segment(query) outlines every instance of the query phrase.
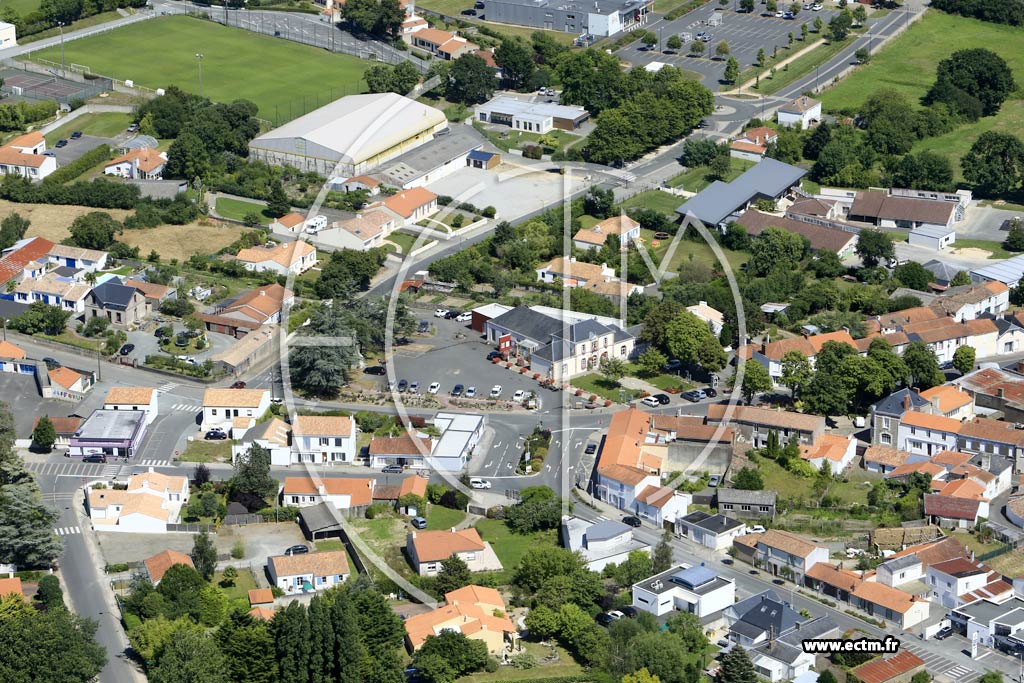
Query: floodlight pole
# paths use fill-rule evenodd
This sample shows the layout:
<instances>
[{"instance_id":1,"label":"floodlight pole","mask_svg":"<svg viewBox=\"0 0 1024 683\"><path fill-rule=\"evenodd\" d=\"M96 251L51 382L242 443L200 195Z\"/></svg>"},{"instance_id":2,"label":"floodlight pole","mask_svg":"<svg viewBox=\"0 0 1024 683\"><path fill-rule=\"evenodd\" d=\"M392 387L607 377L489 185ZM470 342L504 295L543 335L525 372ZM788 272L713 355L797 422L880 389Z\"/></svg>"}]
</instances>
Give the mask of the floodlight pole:
<instances>
[{"instance_id":1,"label":"floodlight pole","mask_svg":"<svg viewBox=\"0 0 1024 683\"><path fill-rule=\"evenodd\" d=\"M63 77L65 74L65 58L64 41L63 30L64 22L58 22L58 26L60 34L61 52L61 76Z\"/></svg>"},{"instance_id":2,"label":"floodlight pole","mask_svg":"<svg viewBox=\"0 0 1024 683\"><path fill-rule=\"evenodd\" d=\"M195 55L198 61L198 73L199 91L200 97L203 97L203 90L202 67L202 61L205 56L201 53L196 53Z\"/></svg>"}]
</instances>

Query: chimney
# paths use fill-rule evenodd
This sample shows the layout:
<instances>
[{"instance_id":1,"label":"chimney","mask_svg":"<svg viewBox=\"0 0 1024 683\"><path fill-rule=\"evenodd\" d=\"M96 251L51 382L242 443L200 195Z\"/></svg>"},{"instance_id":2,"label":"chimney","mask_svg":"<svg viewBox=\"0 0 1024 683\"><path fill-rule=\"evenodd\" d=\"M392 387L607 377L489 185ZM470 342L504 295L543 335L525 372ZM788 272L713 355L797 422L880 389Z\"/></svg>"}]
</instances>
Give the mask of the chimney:
<instances>
[{"instance_id":1,"label":"chimney","mask_svg":"<svg viewBox=\"0 0 1024 683\"><path fill-rule=\"evenodd\" d=\"M904 395L903 405L904 411L910 410L911 406L911 401L909 391Z\"/></svg>"},{"instance_id":2,"label":"chimney","mask_svg":"<svg viewBox=\"0 0 1024 683\"><path fill-rule=\"evenodd\" d=\"M701 300L698 305L704 307L708 305L706 301Z\"/></svg>"},{"instance_id":3,"label":"chimney","mask_svg":"<svg viewBox=\"0 0 1024 683\"><path fill-rule=\"evenodd\" d=\"M451 527L450 530L450 532L454 534L456 532L456 528L455 527Z\"/></svg>"}]
</instances>

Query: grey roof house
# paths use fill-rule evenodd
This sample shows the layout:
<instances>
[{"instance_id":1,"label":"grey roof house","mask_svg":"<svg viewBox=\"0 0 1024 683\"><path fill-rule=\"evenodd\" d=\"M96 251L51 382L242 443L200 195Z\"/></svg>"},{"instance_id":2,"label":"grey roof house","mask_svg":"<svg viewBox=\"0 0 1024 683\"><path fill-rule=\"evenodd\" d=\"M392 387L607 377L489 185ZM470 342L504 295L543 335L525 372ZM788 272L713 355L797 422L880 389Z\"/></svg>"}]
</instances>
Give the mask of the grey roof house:
<instances>
[{"instance_id":1,"label":"grey roof house","mask_svg":"<svg viewBox=\"0 0 1024 683\"><path fill-rule=\"evenodd\" d=\"M763 517L774 518L776 510L777 493L773 491L757 491L726 488L718 488L716 492L716 501L719 513L729 516L741 518L759 518Z\"/></svg>"},{"instance_id":2,"label":"grey roof house","mask_svg":"<svg viewBox=\"0 0 1024 683\"><path fill-rule=\"evenodd\" d=\"M86 321L96 317L102 317L107 319L112 327L121 328L134 327L151 313L151 307L143 293L134 287L130 287L114 281L107 281L93 288L91 292L86 296Z\"/></svg>"},{"instance_id":3,"label":"grey roof house","mask_svg":"<svg viewBox=\"0 0 1024 683\"><path fill-rule=\"evenodd\" d=\"M579 552L587 563L588 568L593 571L601 571L610 564L620 564L626 560L631 552L638 551L650 553L651 549L649 544L633 538L633 528L619 521L606 520L595 523L574 516L563 518L560 533L561 544L570 551Z\"/></svg>"},{"instance_id":4,"label":"grey roof house","mask_svg":"<svg viewBox=\"0 0 1024 683\"><path fill-rule=\"evenodd\" d=\"M873 444L895 447L898 427L903 415L909 411L920 411L929 409L930 402L913 389L904 388L883 398L873 405L870 410L871 436Z\"/></svg>"},{"instance_id":5,"label":"grey roof house","mask_svg":"<svg viewBox=\"0 0 1024 683\"><path fill-rule=\"evenodd\" d=\"M770 158L766 158L729 183L716 181L677 208L676 212L685 218L691 216L710 226L722 226L730 216L737 216L748 208L758 199L777 200L789 192L793 187L798 186L801 179L808 171Z\"/></svg>"},{"instance_id":6,"label":"grey roof house","mask_svg":"<svg viewBox=\"0 0 1024 683\"><path fill-rule=\"evenodd\" d=\"M747 649L757 644L773 638L778 634L786 633L804 621L803 617L787 603L780 600L770 591L766 591L745 601L742 610L738 603L734 612L737 618L729 625L730 639ZM730 618L727 612L726 619Z\"/></svg>"}]
</instances>

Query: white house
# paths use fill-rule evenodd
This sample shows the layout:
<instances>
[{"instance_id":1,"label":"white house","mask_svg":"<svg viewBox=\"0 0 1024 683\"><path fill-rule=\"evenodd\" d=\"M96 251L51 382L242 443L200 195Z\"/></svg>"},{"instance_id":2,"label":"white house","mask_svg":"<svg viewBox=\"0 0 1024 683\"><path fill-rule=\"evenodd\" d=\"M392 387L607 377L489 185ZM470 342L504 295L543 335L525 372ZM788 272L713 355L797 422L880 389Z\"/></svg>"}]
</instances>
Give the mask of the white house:
<instances>
[{"instance_id":1,"label":"white house","mask_svg":"<svg viewBox=\"0 0 1024 683\"><path fill-rule=\"evenodd\" d=\"M233 438L240 439L249 428L255 426L256 420L266 413L270 405L270 391L261 389L243 389L207 388L204 393L202 411L202 430L217 428L227 431L234 429Z\"/></svg>"},{"instance_id":2,"label":"white house","mask_svg":"<svg viewBox=\"0 0 1024 683\"><path fill-rule=\"evenodd\" d=\"M764 567L772 576L787 576L797 583L803 583L803 577L816 563L829 561L829 549L788 532L771 528L767 532L737 537L734 544L739 550L743 550L740 546L753 549L753 561L756 566Z\"/></svg>"},{"instance_id":3,"label":"white house","mask_svg":"<svg viewBox=\"0 0 1024 683\"><path fill-rule=\"evenodd\" d=\"M585 287L588 283L618 281L614 269L605 264L595 264L579 262L573 257L556 257L536 271L538 280L547 284L553 283L560 279L565 287Z\"/></svg>"},{"instance_id":4,"label":"white house","mask_svg":"<svg viewBox=\"0 0 1024 683\"><path fill-rule=\"evenodd\" d=\"M323 590L342 583L351 575L345 550L336 550L292 555L270 556L267 561L268 574L273 584L288 594L308 593Z\"/></svg>"},{"instance_id":5,"label":"white house","mask_svg":"<svg viewBox=\"0 0 1024 683\"><path fill-rule=\"evenodd\" d=\"M681 565L634 584L632 588L633 607L646 611L659 617L676 610L692 613L702 619L726 609L735 602L735 581L720 576L712 569L702 564L688 567Z\"/></svg>"},{"instance_id":6,"label":"white house","mask_svg":"<svg viewBox=\"0 0 1024 683\"><path fill-rule=\"evenodd\" d=\"M57 169L56 157L45 155L46 148L45 139L41 133L35 131L15 138L0 148L0 175L12 174L28 178L32 180L42 180Z\"/></svg>"},{"instance_id":7,"label":"white house","mask_svg":"<svg viewBox=\"0 0 1024 683\"><path fill-rule=\"evenodd\" d=\"M104 174L130 179L161 179L164 168L168 159L167 153L147 147L133 149L107 163L104 167Z\"/></svg>"},{"instance_id":8,"label":"white house","mask_svg":"<svg viewBox=\"0 0 1024 683\"><path fill-rule=\"evenodd\" d=\"M926 573L926 583L930 591L929 598L944 607L954 609L979 599L1002 600L1013 596L1013 586L1002 579L1001 575L980 562L961 557L928 566Z\"/></svg>"},{"instance_id":9,"label":"white house","mask_svg":"<svg viewBox=\"0 0 1024 683\"><path fill-rule=\"evenodd\" d=\"M1012 642L1020 642L1023 635L1021 631L1024 627L1024 600L1015 597L1003 602L983 599L955 609L947 615L954 624L965 630L968 643L977 635L979 644L983 646L994 647L994 636L1000 631L1012 638Z\"/></svg>"},{"instance_id":10,"label":"white house","mask_svg":"<svg viewBox=\"0 0 1024 683\"><path fill-rule=\"evenodd\" d=\"M802 641L809 639L821 639L839 636L839 629L830 616L826 615L801 623L799 626L755 646L748 653L758 676L774 683L785 681L801 681L804 677L815 665L816 654L803 652Z\"/></svg>"},{"instance_id":11,"label":"white house","mask_svg":"<svg viewBox=\"0 0 1024 683\"><path fill-rule=\"evenodd\" d=\"M828 463L833 476L839 475L851 464L856 457L856 450L857 442L853 435L844 436L833 434L822 434L813 445L800 445L801 458L808 461L815 469L820 470Z\"/></svg>"},{"instance_id":12,"label":"white house","mask_svg":"<svg viewBox=\"0 0 1024 683\"><path fill-rule=\"evenodd\" d=\"M721 312L708 305L706 301L700 301L697 305L693 305L686 308L686 311L694 315L708 325L713 334L717 337L721 334L722 329L724 325L724 317Z\"/></svg>"},{"instance_id":13,"label":"white house","mask_svg":"<svg viewBox=\"0 0 1024 683\"><path fill-rule=\"evenodd\" d=\"M55 244L48 253L49 262L59 267L66 267L80 270L86 272L95 272L107 269L108 252L99 250L88 249L61 244Z\"/></svg>"},{"instance_id":14,"label":"white house","mask_svg":"<svg viewBox=\"0 0 1024 683\"><path fill-rule=\"evenodd\" d=\"M14 24L6 22L0 22L0 50L17 46L16 26Z\"/></svg>"},{"instance_id":15,"label":"white house","mask_svg":"<svg viewBox=\"0 0 1024 683\"><path fill-rule=\"evenodd\" d=\"M780 107L777 114L779 124L788 127L796 126L806 130L812 123L820 121L822 114L822 106L821 101L802 95Z\"/></svg>"},{"instance_id":16,"label":"white house","mask_svg":"<svg viewBox=\"0 0 1024 683\"><path fill-rule=\"evenodd\" d=\"M369 444L369 466L373 468L396 464L416 469L429 468L442 471L462 471L481 437L486 423L485 415L442 412L435 415L432 423L441 433L440 437L432 437L422 433L408 433L395 437L374 437Z\"/></svg>"},{"instance_id":17,"label":"white house","mask_svg":"<svg viewBox=\"0 0 1024 683\"><path fill-rule=\"evenodd\" d=\"M72 277L60 275L55 272L50 272L37 279L26 279L21 281L13 291L13 300L19 303L30 304L37 301L69 311L76 315L85 312L87 297L92 288L88 285L78 281Z\"/></svg>"},{"instance_id":18,"label":"white house","mask_svg":"<svg viewBox=\"0 0 1024 683\"><path fill-rule=\"evenodd\" d=\"M851 603L871 615L894 623L901 629L912 628L928 619L930 603L924 599L874 581L863 581L853 590Z\"/></svg>"},{"instance_id":19,"label":"white house","mask_svg":"<svg viewBox=\"0 0 1024 683\"><path fill-rule=\"evenodd\" d=\"M651 550L650 545L633 537L633 529L620 521L608 520L594 523L572 516L563 518L560 530L560 539L562 546L571 551L580 553L590 570L599 572L611 564L620 564L628 559L630 554L637 551L650 554Z\"/></svg>"},{"instance_id":20,"label":"white house","mask_svg":"<svg viewBox=\"0 0 1024 683\"><path fill-rule=\"evenodd\" d=\"M241 249L236 258L247 270L257 272L269 271L281 275L293 274L297 275L305 272L313 267L317 261L316 249L310 244L301 240L296 240L289 242L279 243L272 247L259 246Z\"/></svg>"},{"instance_id":21,"label":"white house","mask_svg":"<svg viewBox=\"0 0 1024 683\"><path fill-rule=\"evenodd\" d=\"M402 219L402 225L411 225L431 216L438 211L437 195L422 187L413 187L390 196L379 203Z\"/></svg>"},{"instance_id":22,"label":"white house","mask_svg":"<svg viewBox=\"0 0 1024 683\"><path fill-rule=\"evenodd\" d=\"M415 571L422 576L432 576L437 574L443 561L455 554L463 560L471 571L494 571L501 570L502 566L489 543L483 541L475 528L470 527L465 529L457 529L429 531L413 531L408 534L405 548L407 556Z\"/></svg>"},{"instance_id":23,"label":"white house","mask_svg":"<svg viewBox=\"0 0 1024 683\"><path fill-rule=\"evenodd\" d=\"M88 512L95 530L102 531L144 533L166 533L168 523L177 523L181 508L189 499L188 477L164 475L150 468L148 472L131 476L126 489L86 488L86 495Z\"/></svg>"},{"instance_id":24,"label":"white house","mask_svg":"<svg viewBox=\"0 0 1024 683\"><path fill-rule=\"evenodd\" d=\"M623 214L610 217L599 222L589 228L583 228L576 233L573 238L573 245L580 249L598 249L604 245L609 235L616 235L619 240L620 248L624 249L640 237L640 224L627 215Z\"/></svg>"},{"instance_id":25,"label":"white house","mask_svg":"<svg viewBox=\"0 0 1024 683\"><path fill-rule=\"evenodd\" d=\"M146 415L145 421L148 426L158 417L158 392L152 387L113 387L109 391L104 401L103 410L114 410L143 411Z\"/></svg>"},{"instance_id":26,"label":"white house","mask_svg":"<svg viewBox=\"0 0 1024 683\"><path fill-rule=\"evenodd\" d=\"M240 455L246 454L254 443L269 451L271 458L271 465L278 466L289 466L292 462L292 451L289 439L290 431L289 425L276 416L246 431L244 438L232 444L232 462Z\"/></svg>"},{"instance_id":27,"label":"white house","mask_svg":"<svg viewBox=\"0 0 1024 683\"><path fill-rule=\"evenodd\" d=\"M399 218L391 212L381 208L359 213L351 219L335 222L332 226L322 237L345 248L363 251L382 246L387 238L398 226Z\"/></svg>"},{"instance_id":28,"label":"white house","mask_svg":"<svg viewBox=\"0 0 1024 683\"><path fill-rule=\"evenodd\" d=\"M294 418L292 424L294 462L304 462L328 465L347 463L351 464L358 455L359 449L357 442L357 428L354 420L346 416L317 416L299 415Z\"/></svg>"},{"instance_id":29,"label":"white house","mask_svg":"<svg viewBox=\"0 0 1024 683\"><path fill-rule=\"evenodd\" d=\"M719 514L712 515L699 510L676 519L676 533L689 538L700 545L716 550L725 550L731 547L736 537L748 534L745 522Z\"/></svg>"},{"instance_id":30,"label":"white house","mask_svg":"<svg viewBox=\"0 0 1024 683\"><path fill-rule=\"evenodd\" d=\"M307 476L286 477L280 489L281 503L286 506L297 507L309 507L325 502L329 503L339 510L347 510L353 508L365 507L371 504L374 487L376 480L370 478L327 477L316 480Z\"/></svg>"}]
</instances>

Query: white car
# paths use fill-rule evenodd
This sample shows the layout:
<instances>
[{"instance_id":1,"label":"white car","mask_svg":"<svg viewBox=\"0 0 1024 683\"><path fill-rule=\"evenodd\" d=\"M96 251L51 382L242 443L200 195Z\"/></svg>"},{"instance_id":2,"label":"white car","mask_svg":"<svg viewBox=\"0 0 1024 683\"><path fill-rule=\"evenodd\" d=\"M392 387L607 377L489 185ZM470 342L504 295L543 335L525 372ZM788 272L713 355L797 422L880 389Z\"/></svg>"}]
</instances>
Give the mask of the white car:
<instances>
[{"instance_id":1,"label":"white car","mask_svg":"<svg viewBox=\"0 0 1024 683\"><path fill-rule=\"evenodd\" d=\"M490 392L490 398L497 398L501 397L502 389L501 385L494 385Z\"/></svg>"},{"instance_id":2,"label":"white car","mask_svg":"<svg viewBox=\"0 0 1024 683\"><path fill-rule=\"evenodd\" d=\"M761 525L755 525L750 528L750 533L764 533L766 532L766 528Z\"/></svg>"},{"instance_id":3,"label":"white car","mask_svg":"<svg viewBox=\"0 0 1024 683\"><path fill-rule=\"evenodd\" d=\"M782 11L778 11L774 13L775 18L783 18L785 14L786 13Z\"/></svg>"},{"instance_id":4,"label":"white car","mask_svg":"<svg viewBox=\"0 0 1024 683\"><path fill-rule=\"evenodd\" d=\"M419 390L419 381L413 381L408 387L408 393L413 394L418 394Z\"/></svg>"},{"instance_id":5,"label":"white car","mask_svg":"<svg viewBox=\"0 0 1024 683\"><path fill-rule=\"evenodd\" d=\"M454 319L458 322L472 322L472 312L463 312Z\"/></svg>"},{"instance_id":6,"label":"white car","mask_svg":"<svg viewBox=\"0 0 1024 683\"><path fill-rule=\"evenodd\" d=\"M823 5L819 3L815 3L812 7L812 11L816 11L814 12L820 11L823 9Z\"/></svg>"},{"instance_id":7,"label":"white car","mask_svg":"<svg viewBox=\"0 0 1024 683\"><path fill-rule=\"evenodd\" d=\"M659 407L660 404L658 400L652 396L648 396L642 399L641 403L649 407Z\"/></svg>"},{"instance_id":8,"label":"white car","mask_svg":"<svg viewBox=\"0 0 1024 683\"><path fill-rule=\"evenodd\" d=\"M525 399L526 395L525 391L521 390L517 390L513 395L512 400L517 403L521 402Z\"/></svg>"},{"instance_id":9,"label":"white car","mask_svg":"<svg viewBox=\"0 0 1024 683\"><path fill-rule=\"evenodd\" d=\"M438 382L434 382L429 385L428 390L428 394L437 394L440 388L440 384Z\"/></svg>"},{"instance_id":10,"label":"white car","mask_svg":"<svg viewBox=\"0 0 1024 683\"><path fill-rule=\"evenodd\" d=\"M617 621L625 618L625 614L618 610L612 610L608 612L608 616Z\"/></svg>"},{"instance_id":11,"label":"white car","mask_svg":"<svg viewBox=\"0 0 1024 683\"><path fill-rule=\"evenodd\" d=\"M492 485L489 481L482 479L478 478L474 478L470 480L470 486L475 489L490 489Z\"/></svg>"},{"instance_id":12,"label":"white car","mask_svg":"<svg viewBox=\"0 0 1024 683\"><path fill-rule=\"evenodd\" d=\"M447 309L437 308L439 309L435 309L434 316L436 318L444 318L448 311Z\"/></svg>"},{"instance_id":13,"label":"white car","mask_svg":"<svg viewBox=\"0 0 1024 683\"><path fill-rule=\"evenodd\" d=\"M466 389L464 396L465 398L469 398L471 399L476 397L477 391L476 386L471 386Z\"/></svg>"}]
</instances>

